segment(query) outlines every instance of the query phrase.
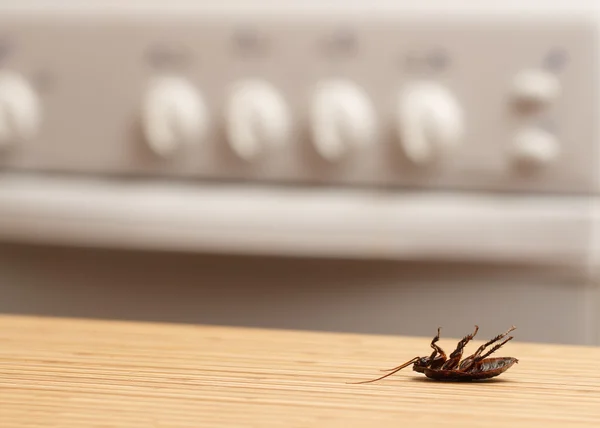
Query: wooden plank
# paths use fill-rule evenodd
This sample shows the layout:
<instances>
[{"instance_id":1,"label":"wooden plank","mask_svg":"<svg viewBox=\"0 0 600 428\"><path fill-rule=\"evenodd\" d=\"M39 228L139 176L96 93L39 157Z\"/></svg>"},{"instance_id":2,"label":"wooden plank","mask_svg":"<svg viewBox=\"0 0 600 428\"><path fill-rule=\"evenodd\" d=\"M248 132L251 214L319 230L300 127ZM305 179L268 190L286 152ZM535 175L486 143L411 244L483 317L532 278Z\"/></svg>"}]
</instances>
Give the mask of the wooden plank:
<instances>
[{"instance_id":1,"label":"wooden plank","mask_svg":"<svg viewBox=\"0 0 600 428\"><path fill-rule=\"evenodd\" d=\"M430 338L394 337L199 326L0 316L0 425L10 427L40 426L53 427L307 427L394 427L402 426L481 427L527 426L531 427L600 426L600 348L518 343L518 329L513 340L498 354L518 357L521 362L496 380L476 383L437 383L407 369L378 383L353 385L347 383L371 378L380 374L379 369L392 367L416 355L428 354ZM441 336L440 345L450 352L457 340ZM482 339L498 334L482 327L478 336ZM466 348L471 351L482 342L475 341Z\"/></svg>"}]
</instances>

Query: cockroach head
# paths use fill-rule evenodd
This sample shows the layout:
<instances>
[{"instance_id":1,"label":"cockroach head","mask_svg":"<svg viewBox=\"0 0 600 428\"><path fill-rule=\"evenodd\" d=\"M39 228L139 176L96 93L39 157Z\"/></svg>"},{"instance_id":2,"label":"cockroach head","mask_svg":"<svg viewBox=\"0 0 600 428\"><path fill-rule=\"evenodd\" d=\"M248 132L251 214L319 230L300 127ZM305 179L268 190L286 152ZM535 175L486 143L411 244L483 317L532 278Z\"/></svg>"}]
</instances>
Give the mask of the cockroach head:
<instances>
[{"instance_id":1,"label":"cockroach head","mask_svg":"<svg viewBox=\"0 0 600 428\"><path fill-rule=\"evenodd\" d=\"M426 357L420 357L415 361L413 366L413 370L418 371L421 369L428 367L430 362L430 357L428 356L424 356Z\"/></svg>"}]
</instances>

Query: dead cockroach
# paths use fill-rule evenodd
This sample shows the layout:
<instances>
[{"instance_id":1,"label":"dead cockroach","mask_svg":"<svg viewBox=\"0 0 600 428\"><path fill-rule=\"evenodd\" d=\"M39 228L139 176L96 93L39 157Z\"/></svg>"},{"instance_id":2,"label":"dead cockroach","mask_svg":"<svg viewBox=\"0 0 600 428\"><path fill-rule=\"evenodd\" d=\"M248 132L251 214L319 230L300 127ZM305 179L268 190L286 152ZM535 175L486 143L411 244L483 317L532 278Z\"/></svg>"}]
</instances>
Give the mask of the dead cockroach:
<instances>
[{"instance_id":1,"label":"dead cockroach","mask_svg":"<svg viewBox=\"0 0 600 428\"><path fill-rule=\"evenodd\" d=\"M440 337L440 327L430 345L433 349L432 355L423 357L416 357L405 363L392 369L384 370L390 372L380 377L372 380L358 382L354 382L360 384L374 382L390 376L408 366L412 364L414 371L425 374L428 378L441 381L467 381L487 379L498 376L507 370L518 361L515 357L506 357L486 358L513 338L512 335L483 354L481 353L490 345L502 339L517 328L513 326L504 333L500 334L478 348L475 353L461 360L464 348L477 334L479 328L477 324L473 333L466 336L458 342L456 349L447 357L445 353L436 343Z\"/></svg>"}]
</instances>

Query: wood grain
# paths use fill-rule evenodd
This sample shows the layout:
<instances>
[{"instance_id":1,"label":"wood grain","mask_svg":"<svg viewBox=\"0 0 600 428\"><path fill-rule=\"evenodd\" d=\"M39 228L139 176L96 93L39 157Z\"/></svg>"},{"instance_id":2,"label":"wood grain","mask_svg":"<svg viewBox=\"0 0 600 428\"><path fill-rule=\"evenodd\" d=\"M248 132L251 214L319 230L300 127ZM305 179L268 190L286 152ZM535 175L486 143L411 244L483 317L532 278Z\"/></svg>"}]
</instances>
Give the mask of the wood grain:
<instances>
[{"instance_id":1,"label":"wood grain","mask_svg":"<svg viewBox=\"0 0 600 428\"><path fill-rule=\"evenodd\" d=\"M500 427L516 426L539 427L600 427L600 348L592 348L518 343L518 335L498 354L518 357L520 362L495 381L472 383L437 383L409 370L374 384L352 385L347 383L371 378L380 374L379 369L392 367L417 355L429 353L429 338L414 338L135 323L0 316L0 423L1 427L200 427ZM448 351L455 345L457 338L444 338L443 333L440 345ZM482 339L498 334L482 327L478 336ZM474 350L482 341L474 341L466 350Z\"/></svg>"}]
</instances>

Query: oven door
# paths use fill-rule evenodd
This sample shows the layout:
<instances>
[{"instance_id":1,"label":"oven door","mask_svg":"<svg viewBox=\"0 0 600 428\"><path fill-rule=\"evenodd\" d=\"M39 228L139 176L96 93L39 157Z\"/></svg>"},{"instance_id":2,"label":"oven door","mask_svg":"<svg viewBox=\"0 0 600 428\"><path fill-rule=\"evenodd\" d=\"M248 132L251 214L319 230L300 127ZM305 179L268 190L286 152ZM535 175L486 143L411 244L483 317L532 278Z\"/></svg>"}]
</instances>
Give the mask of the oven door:
<instances>
[{"instance_id":1,"label":"oven door","mask_svg":"<svg viewBox=\"0 0 600 428\"><path fill-rule=\"evenodd\" d=\"M193 185L15 175L5 176L0 184L0 237L5 242L0 260L1 311L69 316L83 316L360 332L433 335L439 325L448 336L463 336L477 323L488 336L516 324L521 340L567 343L595 343L597 333L593 298L594 288L589 279L589 252L592 236L592 205L587 198L526 197L444 194L416 194L372 191Z\"/></svg>"}]
</instances>

